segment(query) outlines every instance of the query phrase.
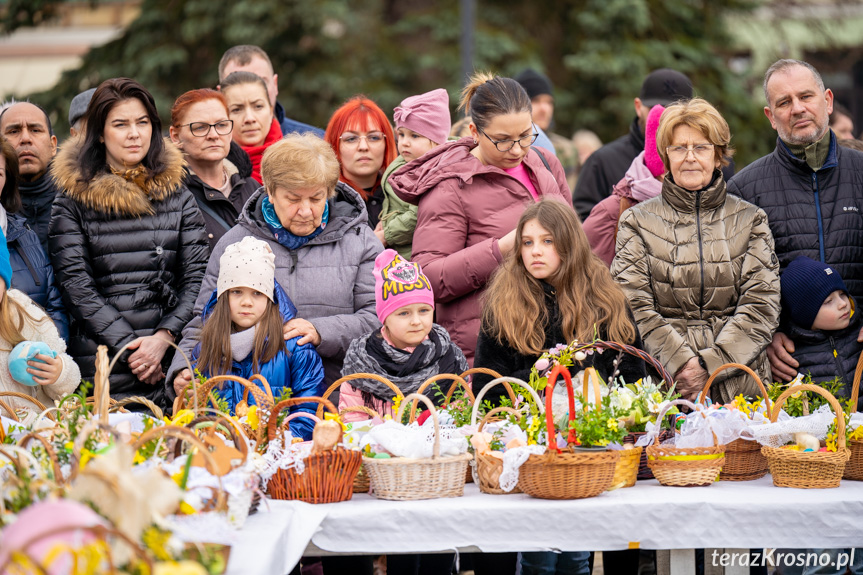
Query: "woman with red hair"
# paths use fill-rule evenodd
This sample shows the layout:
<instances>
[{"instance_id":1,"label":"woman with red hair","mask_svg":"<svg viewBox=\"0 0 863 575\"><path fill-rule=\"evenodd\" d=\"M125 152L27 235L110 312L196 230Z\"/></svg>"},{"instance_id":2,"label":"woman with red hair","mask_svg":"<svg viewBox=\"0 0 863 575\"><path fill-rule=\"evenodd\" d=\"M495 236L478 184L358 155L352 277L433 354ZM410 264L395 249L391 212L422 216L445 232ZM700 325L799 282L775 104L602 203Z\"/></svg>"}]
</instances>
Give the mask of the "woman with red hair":
<instances>
[{"instance_id":1,"label":"woman with red hair","mask_svg":"<svg viewBox=\"0 0 863 575\"><path fill-rule=\"evenodd\" d=\"M334 112L326 128L325 139L334 150L341 166L340 180L354 189L362 196L367 208L369 225L373 228L377 226L384 196L381 184L381 179L384 169L395 159L397 152L392 128L387 117L377 104L364 96L358 95L350 99Z\"/></svg>"},{"instance_id":2,"label":"woman with red hair","mask_svg":"<svg viewBox=\"0 0 863 575\"><path fill-rule=\"evenodd\" d=\"M197 89L182 94L175 102L171 110L170 138L183 153L187 164L184 182L195 198L204 218L211 252L220 238L235 224L245 202L261 186L251 176L251 164L238 166L228 160L232 139L233 122L229 117L226 97L221 93L211 89Z\"/></svg>"}]
</instances>

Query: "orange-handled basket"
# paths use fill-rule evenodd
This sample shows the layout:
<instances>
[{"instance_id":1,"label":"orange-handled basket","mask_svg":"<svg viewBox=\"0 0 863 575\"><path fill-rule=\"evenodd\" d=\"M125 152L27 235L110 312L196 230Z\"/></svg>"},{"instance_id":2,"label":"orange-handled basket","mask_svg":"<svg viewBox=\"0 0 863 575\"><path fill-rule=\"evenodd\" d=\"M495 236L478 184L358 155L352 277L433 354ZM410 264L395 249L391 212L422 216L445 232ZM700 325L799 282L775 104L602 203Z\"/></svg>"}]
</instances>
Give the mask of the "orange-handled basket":
<instances>
[{"instance_id":1,"label":"orange-handled basket","mask_svg":"<svg viewBox=\"0 0 863 575\"><path fill-rule=\"evenodd\" d=\"M806 452L769 446L762 446L762 452L767 459L774 485L781 487L812 488L831 488L838 487L852 452L846 447L845 422L843 410L833 395L819 386L808 384L792 386L781 394L774 403L771 421L775 422L783 404L789 396L800 391L812 391L826 398L836 415L838 441L837 452Z\"/></svg>"},{"instance_id":2,"label":"orange-handled basket","mask_svg":"<svg viewBox=\"0 0 863 575\"><path fill-rule=\"evenodd\" d=\"M562 374L567 388L569 407L569 422L574 421L575 415L574 396L570 372L563 366L555 365L548 379L545 416L548 441L547 452L541 455L531 455L519 470L519 485L523 492L534 497L548 499L573 499L593 497L607 490L611 485L619 455L618 451L579 452L569 446L562 449L557 446L552 410L552 401L553 389L558 377ZM576 440L575 430L569 429L567 443L572 445Z\"/></svg>"},{"instance_id":3,"label":"orange-handled basket","mask_svg":"<svg viewBox=\"0 0 863 575\"><path fill-rule=\"evenodd\" d=\"M739 438L725 445L725 463L720 474L720 480L729 481L747 481L757 479L766 475L768 468L767 460L761 452L761 445L756 441ZM703 403L708 395L711 385L722 371L735 368L743 371L750 375L758 385L764 399L767 417L771 417L771 404L765 387L756 373L748 367L738 363L729 363L721 366L712 373L699 396L698 403Z\"/></svg>"}]
</instances>

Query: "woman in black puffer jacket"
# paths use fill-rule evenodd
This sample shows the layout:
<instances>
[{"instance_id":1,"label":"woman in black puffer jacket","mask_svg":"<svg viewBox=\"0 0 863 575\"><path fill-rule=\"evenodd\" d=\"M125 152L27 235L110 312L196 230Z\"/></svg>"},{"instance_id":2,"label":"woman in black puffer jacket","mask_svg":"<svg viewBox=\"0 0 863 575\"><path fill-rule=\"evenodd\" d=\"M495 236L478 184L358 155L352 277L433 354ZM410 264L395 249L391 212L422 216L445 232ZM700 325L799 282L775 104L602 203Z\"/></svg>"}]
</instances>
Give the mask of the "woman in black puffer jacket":
<instances>
[{"instance_id":1,"label":"woman in black puffer jacket","mask_svg":"<svg viewBox=\"0 0 863 575\"><path fill-rule=\"evenodd\" d=\"M124 78L105 80L94 93L87 112L87 131L83 139L68 142L53 162L52 174L63 193L56 198L53 209L49 239L52 261L72 323L68 351L80 366L83 379L92 380L97 345L107 345L111 356L132 341L134 349L118 362L111 376L111 397L119 398L138 394L162 404L164 371L171 359L167 341L173 342L191 317L208 259L208 245L203 218L191 193L182 185L184 174L182 155L174 145L160 137L161 125L152 96L137 82Z\"/></svg>"}]
</instances>

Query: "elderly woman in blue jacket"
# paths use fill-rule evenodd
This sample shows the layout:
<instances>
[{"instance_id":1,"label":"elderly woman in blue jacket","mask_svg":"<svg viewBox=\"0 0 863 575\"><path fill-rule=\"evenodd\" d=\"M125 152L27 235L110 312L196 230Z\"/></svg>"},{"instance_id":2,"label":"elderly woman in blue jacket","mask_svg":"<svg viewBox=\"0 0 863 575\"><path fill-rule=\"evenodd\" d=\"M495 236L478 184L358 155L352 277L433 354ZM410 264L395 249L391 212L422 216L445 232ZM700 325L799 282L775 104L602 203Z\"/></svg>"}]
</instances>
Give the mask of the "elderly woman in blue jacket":
<instances>
[{"instance_id":1,"label":"elderly woman in blue jacket","mask_svg":"<svg viewBox=\"0 0 863 575\"><path fill-rule=\"evenodd\" d=\"M192 351L192 361L204 376L228 374L248 379L254 374L260 374L267 380L276 399L289 389L291 397L320 396L324 391L324 373L322 359L310 343L299 344L299 336L284 340L283 325L297 316L297 309L275 279L275 256L267 242L248 236L241 241L227 246L220 259L220 270L216 288L204 308L202 315L203 326L200 341ZM232 414L243 397L244 388L238 383L227 381L217 392L227 403ZM310 440L314 424L309 418L296 418L289 424L292 436ZM192 375L187 369L179 374L174 383L177 390L188 384ZM296 406L290 410L314 413L317 404L310 403ZM255 403L250 394L249 403Z\"/></svg>"}]
</instances>

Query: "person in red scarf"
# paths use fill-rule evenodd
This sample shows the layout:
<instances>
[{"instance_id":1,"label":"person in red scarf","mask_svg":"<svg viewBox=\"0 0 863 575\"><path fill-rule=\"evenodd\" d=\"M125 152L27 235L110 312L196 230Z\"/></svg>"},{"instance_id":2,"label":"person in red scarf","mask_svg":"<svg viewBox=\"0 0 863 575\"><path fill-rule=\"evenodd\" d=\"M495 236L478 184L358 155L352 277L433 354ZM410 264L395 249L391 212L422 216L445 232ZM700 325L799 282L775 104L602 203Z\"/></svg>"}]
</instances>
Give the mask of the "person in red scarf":
<instances>
[{"instance_id":1,"label":"person in red scarf","mask_svg":"<svg viewBox=\"0 0 863 575\"><path fill-rule=\"evenodd\" d=\"M228 103L229 118L233 121L232 137L250 157L253 167L252 177L261 183L260 166L264 151L282 138L282 133L269 98L266 84L263 79L251 72L239 71L231 74L221 82L220 88Z\"/></svg>"},{"instance_id":2,"label":"person in red scarf","mask_svg":"<svg viewBox=\"0 0 863 575\"><path fill-rule=\"evenodd\" d=\"M369 225L373 228L377 227L385 196L380 181L385 168L395 159L397 152L392 128L387 117L377 104L364 96L358 95L350 99L334 112L327 126L324 139L329 143L335 152L341 167L340 180L354 189L362 196L367 208Z\"/></svg>"}]
</instances>

